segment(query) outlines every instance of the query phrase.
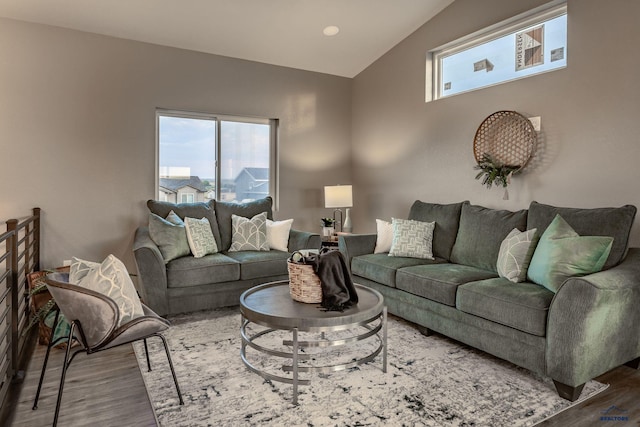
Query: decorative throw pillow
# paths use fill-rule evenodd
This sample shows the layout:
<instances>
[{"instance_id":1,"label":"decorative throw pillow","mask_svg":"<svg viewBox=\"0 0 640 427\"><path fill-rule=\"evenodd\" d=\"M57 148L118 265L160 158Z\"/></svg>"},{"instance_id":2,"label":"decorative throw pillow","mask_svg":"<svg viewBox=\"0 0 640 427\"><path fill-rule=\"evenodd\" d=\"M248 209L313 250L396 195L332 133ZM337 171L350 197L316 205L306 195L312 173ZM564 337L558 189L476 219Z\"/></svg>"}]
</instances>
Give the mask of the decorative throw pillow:
<instances>
[{"instance_id":1,"label":"decorative throw pillow","mask_svg":"<svg viewBox=\"0 0 640 427\"><path fill-rule=\"evenodd\" d=\"M70 266L69 277L69 282L73 284L78 284L91 270L96 268L100 266L100 263L85 260L74 257L72 257L72 262Z\"/></svg>"},{"instance_id":2,"label":"decorative throw pillow","mask_svg":"<svg viewBox=\"0 0 640 427\"><path fill-rule=\"evenodd\" d=\"M528 230L523 232L516 228L514 228L501 243L497 264L497 271L499 276L507 279L515 283L526 281L527 270L537 244L537 229Z\"/></svg>"},{"instance_id":3,"label":"decorative throw pillow","mask_svg":"<svg viewBox=\"0 0 640 427\"><path fill-rule=\"evenodd\" d=\"M267 228L266 224L267 216L267 212L263 212L250 219L232 214L232 243L229 252L246 251L269 251L269 244L267 238Z\"/></svg>"},{"instance_id":4,"label":"decorative throw pillow","mask_svg":"<svg viewBox=\"0 0 640 427\"><path fill-rule=\"evenodd\" d=\"M393 239L390 251L388 256L400 256L425 259L434 259L432 251L433 231L435 227L435 222L425 222L392 218L393 234Z\"/></svg>"},{"instance_id":5,"label":"decorative throw pillow","mask_svg":"<svg viewBox=\"0 0 640 427\"><path fill-rule=\"evenodd\" d=\"M393 227L392 223L384 220L376 219L377 233L376 245L373 253L386 253L390 252L392 244L393 238Z\"/></svg>"},{"instance_id":6,"label":"decorative throw pillow","mask_svg":"<svg viewBox=\"0 0 640 427\"><path fill-rule=\"evenodd\" d=\"M288 252L288 246L289 236L293 221L293 219L289 219L280 221L273 221L268 219L266 220L267 234L267 239L269 248L286 252Z\"/></svg>"},{"instance_id":7,"label":"decorative throw pillow","mask_svg":"<svg viewBox=\"0 0 640 427\"><path fill-rule=\"evenodd\" d=\"M198 219L186 217L185 222L186 227L188 244L195 258L200 258L208 254L213 254L218 252L217 244L212 231L209 220L205 217Z\"/></svg>"},{"instance_id":8,"label":"decorative throw pillow","mask_svg":"<svg viewBox=\"0 0 640 427\"><path fill-rule=\"evenodd\" d=\"M101 264L88 263L78 259L72 264L70 272L75 271L85 275L80 280L76 281L77 277L70 274L70 282L105 295L114 300L118 307L120 314L119 322L117 326L123 325L136 318L144 315L141 303L135 288L127 270L124 264L113 255L109 255ZM94 265L94 268L88 268L89 265Z\"/></svg>"},{"instance_id":9,"label":"decorative throw pillow","mask_svg":"<svg viewBox=\"0 0 640 427\"><path fill-rule=\"evenodd\" d=\"M165 263L177 258L184 256L189 255L190 251L186 233L185 224L172 210L165 219L153 213L149 213L149 234L151 238L157 245L161 253Z\"/></svg>"},{"instance_id":10,"label":"decorative throw pillow","mask_svg":"<svg viewBox=\"0 0 640 427\"><path fill-rule=\"evenodd\" d=\"M573 229L559 214L554 219L542 235L531 260L527 275L530 280L545 287L556 293L562 284L568 277L585 275L601 271L609 255L613 242L613 237L589 236L580 236Z\"/></svg>"}]
</instances>

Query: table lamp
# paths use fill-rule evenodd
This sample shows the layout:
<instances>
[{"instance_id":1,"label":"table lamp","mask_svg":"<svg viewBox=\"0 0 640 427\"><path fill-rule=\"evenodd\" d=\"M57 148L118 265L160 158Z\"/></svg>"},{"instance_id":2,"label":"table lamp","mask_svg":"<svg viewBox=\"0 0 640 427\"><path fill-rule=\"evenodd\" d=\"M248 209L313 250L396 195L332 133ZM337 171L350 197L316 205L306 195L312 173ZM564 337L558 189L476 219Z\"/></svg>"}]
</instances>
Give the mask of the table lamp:
<instances>
[{"instance_id":1,"label":"table lamp","mask_svg":"<svg viewBox=\"0 0 640 427\"><path fill-rule=\"evenodd\" d=\"M336 214L340 213L340 231L351 232L352 228L349 209L347 209L347 213L343 224L343 214L341 208L349 208L353 206L352 197L352 185L337 185L333 186L324 186L325 204L325 208L335 208L333 213L334 223L337 231L338 231Z\"/></svg>"}]
</instances>

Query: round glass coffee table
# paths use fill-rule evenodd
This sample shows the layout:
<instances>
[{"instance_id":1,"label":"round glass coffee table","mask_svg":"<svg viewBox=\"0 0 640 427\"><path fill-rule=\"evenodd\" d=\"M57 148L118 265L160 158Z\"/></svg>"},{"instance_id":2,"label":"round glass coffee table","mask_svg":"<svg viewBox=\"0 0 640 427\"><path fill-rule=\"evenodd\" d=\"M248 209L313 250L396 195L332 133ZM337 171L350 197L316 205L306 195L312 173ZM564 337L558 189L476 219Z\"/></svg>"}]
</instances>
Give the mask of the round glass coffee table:
<instances>
[{"instance_id":1,"label":"round glass coffee table","mask_svg":"<svg viewBox=\"0 0 640 427\"><path fill-rule=\"evenodd\" d=\"M382 352L382 371L387 372L387 312L383 297L379 292L361 285L355 285L359 300L358 304L343 311L325 311L320 304L308 304L295 301L290 297L288 280L259 285L246 291L240 296L240 309L242 320L240 331L242 339L241 357L246 367L266 379L293 384L293 403L297 405L298 385L309 385L311 380L299 378L299 372L315 372L324 373L348 369L371 361ZM305 353L305 348L334 348L369 339L377 339L377 345L373 351L341 363L319 366L310 365L314 354ZM282 370L293 374L287 377L272 374L252 363L247 356L247 346L267 355L283 358L292 361L281 366ZM276 348L281 342L275 343L273 347L255 342L259 338L276 331L291 331L291 339L284 339L281 343L284 348ZM319 333L318 339L299 340L299 332L312 332ZM267 328L256 332L250 331L246 327L252 323ZM327 334L343 330L339 338L330 338ZM299 364L300 360L306 361L304 367Z\"/></svg>"}]
</instances>

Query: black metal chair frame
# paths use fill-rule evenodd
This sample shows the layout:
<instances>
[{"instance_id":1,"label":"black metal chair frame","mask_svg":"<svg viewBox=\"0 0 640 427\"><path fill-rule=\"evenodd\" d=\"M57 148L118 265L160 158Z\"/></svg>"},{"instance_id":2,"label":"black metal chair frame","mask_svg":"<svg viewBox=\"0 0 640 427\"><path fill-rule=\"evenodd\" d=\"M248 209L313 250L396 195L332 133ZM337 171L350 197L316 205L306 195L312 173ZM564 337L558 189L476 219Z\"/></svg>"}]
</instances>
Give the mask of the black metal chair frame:
<instances>
[{"instance_id":1,"label":"black metal chair frame","mask_svg":"<svg viewBox=\"0 0 640 427\"><path fill-rule=\"evenodd\" d=\"M147 339L153 337L159 337L162 341L178 396L180 405L184 404L183 399L168 346L166 339L161 333L157 332L112 346L92 348L88 344L81 324L79 320L73 320L70 325L70 330L68 336L60 337L54 341L55 330L58 324L60 313L60 308L56 305L54 309L56 313L48 346L46 352L32 409L36 411L40 395L51 348L63 341L67 339L67 344L59 387L53 424L53 427L57 426L65 380L67 371L71 363L77 354L84 352L88 355L138 341L143 340L148 370L150 372L152 371L147 342ZM82 347L77 349L71 354L72 341L78 342Z\"/></svg>"}]
</instances>

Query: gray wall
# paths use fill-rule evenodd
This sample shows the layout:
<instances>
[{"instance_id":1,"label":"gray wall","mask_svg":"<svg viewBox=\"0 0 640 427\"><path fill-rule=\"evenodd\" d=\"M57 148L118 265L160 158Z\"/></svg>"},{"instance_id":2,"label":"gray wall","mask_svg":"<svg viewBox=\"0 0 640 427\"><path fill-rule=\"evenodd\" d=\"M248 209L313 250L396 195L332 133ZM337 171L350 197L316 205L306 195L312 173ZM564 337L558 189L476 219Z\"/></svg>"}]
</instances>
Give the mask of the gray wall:
<instances>
[{"instance_id":1,"label":"gray wall","mask_svg":"<svg viewBox=\"0 0 640 427\"><path fill-rule=\"evenodd\" d=\"M375 218L405 217L414 199L443 203L467 200L484 206L514 210L527 207L532 200L561 206L582 207L617 206L629 203L639 206L640 161L640 57L632 48L640 43L637 19L640 15L640 2L627 0L568 0L568 68L561 70L428 103L424 103L426 51L544 3L544 0L457 0L355 78L353 86L353 125L354 229L358 232L375 232ZM511 182L510 200L502 201L503 192L498 189L487 190L476 180L472 147L476 129L487 116L498 110L515 110L527 116L542 116L542 128L538 150L531 165ZM635 221L631 244L640 246L640 228Z\"/></svg>"},{"instance_id":2,"label":"gray wall","mask_svg":"<svg viewBox=\"0 0 640 427\"><path fill-rule=\"evenodd\" d=\"M54 267L72 255L98 261L111 252L133 268L131 245L135 228L147 222L145 200L155 197L155 107L225 114L280 118L280 211L275 214L277 219L294 218L295 228L320 231L319 218L331 212L322 208L322 187L327 184L350 183L349 151L351 118L351 79L291 69L4 19L0 19L0 157L0 220L27 215L35 205L43 209L43 267Z\"/></svg>"}]
</instances>

